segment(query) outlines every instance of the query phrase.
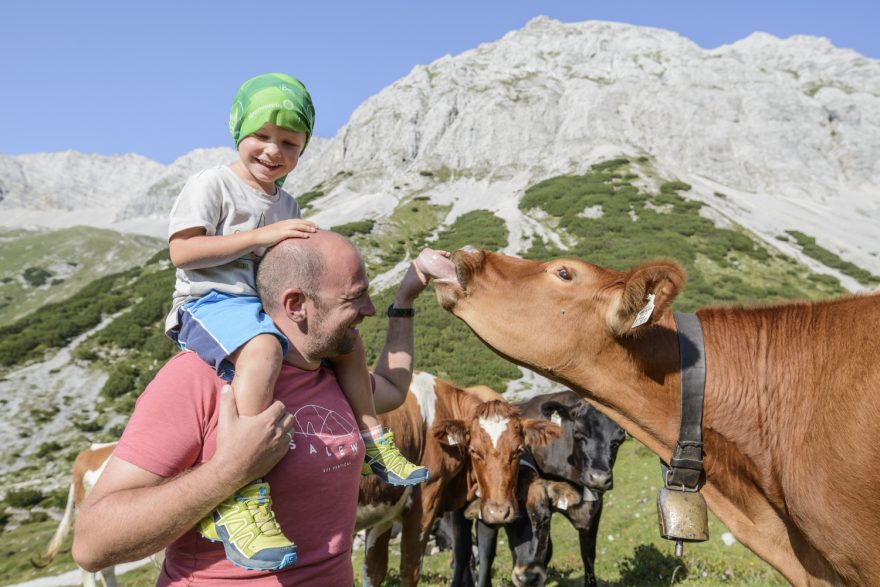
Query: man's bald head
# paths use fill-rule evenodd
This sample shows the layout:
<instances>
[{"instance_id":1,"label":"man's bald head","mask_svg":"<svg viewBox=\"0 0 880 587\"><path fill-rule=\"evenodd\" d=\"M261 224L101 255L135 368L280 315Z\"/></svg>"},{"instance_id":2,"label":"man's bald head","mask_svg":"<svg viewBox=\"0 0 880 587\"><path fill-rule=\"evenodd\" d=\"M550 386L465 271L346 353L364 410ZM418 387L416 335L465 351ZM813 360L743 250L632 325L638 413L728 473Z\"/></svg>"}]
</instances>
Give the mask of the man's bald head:
<instances>
[{"instance_id":1,"label":"man's bald head","mask_svg":"<svg viewBox=\"0 0 880 587\"><path fill-rule=\"evenodd\" d=\"M334 260L345 253L359 255L355 246L346 238L336 233L318 230L305 239L291 238L280 242L268 250L263 257L258 267L256 278L257 291L266 312L271 314L279 308L279 302L284 291L293 288L299 288L309 298L315 299L321 287L323 275L334 266Z\"/></svg>"}]
</instances>

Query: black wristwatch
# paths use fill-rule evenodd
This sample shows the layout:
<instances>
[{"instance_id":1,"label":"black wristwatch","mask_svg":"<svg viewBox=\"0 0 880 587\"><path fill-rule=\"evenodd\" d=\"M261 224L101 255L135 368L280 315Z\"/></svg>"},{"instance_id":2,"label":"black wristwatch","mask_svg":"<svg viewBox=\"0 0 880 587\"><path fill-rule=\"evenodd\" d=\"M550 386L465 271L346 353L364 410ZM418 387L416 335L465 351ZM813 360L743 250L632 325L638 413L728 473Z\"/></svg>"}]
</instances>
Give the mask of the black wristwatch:
<instances>
[{"instance_id":1,"label":"black wristwatch","mask_svg":"<svg viewBox=\"0 0 880 587\"><path fill-rule=\"evenodd\" d=\"M387 316L397 318L411 318L414 316L415 312L414 308L400 309L394 307L393 303L387 308Z\"/></svg>"}]
</instances>

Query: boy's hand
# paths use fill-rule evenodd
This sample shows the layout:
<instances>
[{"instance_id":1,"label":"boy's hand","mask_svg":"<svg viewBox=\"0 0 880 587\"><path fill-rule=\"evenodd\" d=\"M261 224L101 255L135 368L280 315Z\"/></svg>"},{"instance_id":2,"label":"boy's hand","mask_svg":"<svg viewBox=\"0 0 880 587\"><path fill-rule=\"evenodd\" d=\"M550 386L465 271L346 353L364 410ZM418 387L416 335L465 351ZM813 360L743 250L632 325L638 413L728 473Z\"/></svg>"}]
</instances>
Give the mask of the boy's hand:
<instances>
[{"instance_id":1,"label":"boy's hand","mask_svg":"<svg viewBox=\"0 0 880 587\"><path fill-rule=\"evenodd\" d=\"M447 278L455 275L455 266L449 259L451 253L425 248L411 264L400 285L394 301L395 307L402 308L411 307L412 302L425 288L430 280L434 278Z\"/></svg>"},{"instance_id":2,"label":"boy's hand","mask_svg":"<svg viewBox=\"0 0 880 587\"><path fill-rule=\"evenodd\" d=\"M287 238L308 238L310 234L316 232L318 228L314 222L302 219L289 219L270 224L252 231L257 240L257 245L261 247L270 247Z\"/></svg>"}]
</instances>

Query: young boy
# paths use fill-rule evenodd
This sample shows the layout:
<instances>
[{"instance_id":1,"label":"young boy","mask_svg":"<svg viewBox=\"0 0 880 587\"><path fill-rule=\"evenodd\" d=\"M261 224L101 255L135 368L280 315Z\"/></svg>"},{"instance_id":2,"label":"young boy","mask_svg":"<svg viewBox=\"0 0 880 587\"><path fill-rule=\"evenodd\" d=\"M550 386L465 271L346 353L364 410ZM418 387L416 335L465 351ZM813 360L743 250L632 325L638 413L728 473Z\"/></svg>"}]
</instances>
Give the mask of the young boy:
<instances>
[{"instance_id":1,"label":"young boy","mask_svg":"<svg viewBox=\"0 0 880 587\"><path fill-rule=\"evenodd\" d=\"M314 110L309 93L300 81L283 74L264 74L246 81L238 90L228 124L240 158L231 165L207 169L190 178L172 209L169 232L170 256L178 270L172 310L166 322L166 332L182 349L196 352L225 379L231 381L239 414L256 416L271 404L282 360L287 352L287 340L263 312L254 284L255 266L266 249L287 238L306 238L318 229L314 223L299 218L300 212L295 199L281 188L286 177L296 166L313 132ZM229 498L199 525L205 538L223 541L228 560L247 569L276 570L296 562L296 547L281 530L272 511L268 484L258 479ZM414 466L399 453L390 434L384 434L375 412L363 348L359 345L354 352L334 359L334 370L359 425L366 447L365 475L371 471L393 485L413 485L427 480L427 468Z\"/></svg>"}]
</instances>

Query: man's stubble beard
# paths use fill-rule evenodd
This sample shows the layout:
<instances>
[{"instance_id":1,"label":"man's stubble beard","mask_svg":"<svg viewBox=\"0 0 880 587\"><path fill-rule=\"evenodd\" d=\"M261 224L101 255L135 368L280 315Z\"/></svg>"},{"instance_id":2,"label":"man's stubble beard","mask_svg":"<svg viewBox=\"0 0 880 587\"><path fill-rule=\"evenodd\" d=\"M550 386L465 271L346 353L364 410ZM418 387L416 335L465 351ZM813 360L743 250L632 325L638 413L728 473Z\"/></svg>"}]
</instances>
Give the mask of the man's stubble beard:
<instances>
[{"instance_id":1,"label":"man's stubble beard","mask_svg":"<svg viewBox=\"0 0 880 587\"><path fill-rule=\"evenodd\" d=\"M310 335L306 344L306 355L318 359L325 359L347 354L353 351L355 347L355 341L347 338L348 326L340 327L334 332L328 331L325 323L327 313L317 300L313 300L315 304L316 312L309 327Z\"/></svg>"}]
</instances>

